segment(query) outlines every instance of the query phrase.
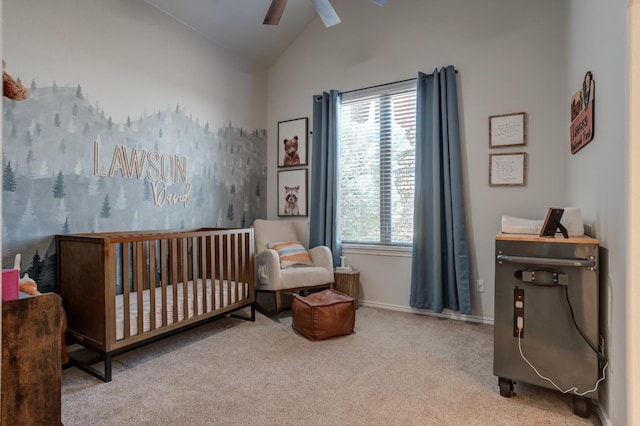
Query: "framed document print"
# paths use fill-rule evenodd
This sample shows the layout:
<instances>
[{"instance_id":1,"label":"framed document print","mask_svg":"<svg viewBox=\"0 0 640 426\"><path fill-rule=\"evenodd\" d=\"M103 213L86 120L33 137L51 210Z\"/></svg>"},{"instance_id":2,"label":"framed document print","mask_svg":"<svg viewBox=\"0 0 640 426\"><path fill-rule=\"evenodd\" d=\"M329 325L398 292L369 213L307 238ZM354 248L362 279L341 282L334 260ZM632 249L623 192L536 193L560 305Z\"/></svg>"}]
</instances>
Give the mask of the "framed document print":
<instances>
[{"instance_id":1,"label":"framed document print","mask_svg":"<svg viewBox=\"0 0 640 426\"><path fill-rule=\"evenodd\" d=\"M494 154L490 154L489 163L489 186L522 186L526 185L526 167L527 153L523 152L514 152L516 153Z\"/></svg>"},{"instance_id":2,"label":"framed document print","mask_svg":"<svg viewBox=\"0 0 640 426\"><path fill-rule=\"evenodd\" d=\"M294 167L307 165L308 131L308 118L307 117L278 122L278 167Z\"/></svg>"},{"instance_id":3,"label":"framed document print","mask_svg":"<svg viewBox=\"0 0 640 426\"><path fill-rule=\"evenodd\" d=\"M489 134L490 148L518 146L519 145L526 145L526 115L524 112L516 113L489 116Z\"/></svg>"}]
</instances>

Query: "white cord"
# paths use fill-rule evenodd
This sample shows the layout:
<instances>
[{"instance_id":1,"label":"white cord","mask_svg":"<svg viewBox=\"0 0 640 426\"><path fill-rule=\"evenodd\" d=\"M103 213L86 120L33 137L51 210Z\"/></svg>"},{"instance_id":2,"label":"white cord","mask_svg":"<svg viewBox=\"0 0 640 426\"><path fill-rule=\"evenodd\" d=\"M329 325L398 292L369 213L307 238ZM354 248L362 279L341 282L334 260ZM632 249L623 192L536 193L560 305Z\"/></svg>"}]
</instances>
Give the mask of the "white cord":
<instances>
[{"instance_id":1,"label":"white cord","mask_svg":"<svg viewBox=\"0 0 640 426\"><path fill-rule=\"evenodd\" d=\"M542 375L530 361L524 356L521 345L521 338L522 328L518 328L518 341L519 351L522 358L535 372L539 377L549 382L559 391L563 393L567 393L572 392L578 396L583 396L589 393L593 392L597 390L599 385L606 377L605 373L608 366L608 362L605 363L602 370L602 377L596 381L594 388L581 393L578 391L578 387L574 386L566 390L563 390L551 379Z\"/></svg>"}]
</instances>

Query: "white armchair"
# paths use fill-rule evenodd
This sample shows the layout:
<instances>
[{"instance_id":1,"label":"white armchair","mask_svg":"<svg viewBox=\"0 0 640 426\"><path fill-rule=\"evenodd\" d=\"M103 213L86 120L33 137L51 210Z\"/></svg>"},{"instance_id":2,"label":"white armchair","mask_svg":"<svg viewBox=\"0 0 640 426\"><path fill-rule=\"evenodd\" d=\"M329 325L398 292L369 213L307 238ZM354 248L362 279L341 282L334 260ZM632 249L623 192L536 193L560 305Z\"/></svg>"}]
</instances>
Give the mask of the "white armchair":
<instances>
[{"instance_id":1,"label":"white armchair","mask_svg":"<svg viewBox=\"0 0 640 426\"><path fill-rule=\"evenodd\" d=\"M272 220L256 219L253 224L255 241L255 264L257 276L256 283L256 300L258 292L270 292L275 294L275 314L279 313L282 308L282 301L281 294L316 289L333 288L334 280L332 254L329 248L325 246L320 246L307 250L313 266L281 268L280 259L277 251L268 247L268 243L300 241L295 229L294 222L290 220Z\"/></svg>"}]
</instances>

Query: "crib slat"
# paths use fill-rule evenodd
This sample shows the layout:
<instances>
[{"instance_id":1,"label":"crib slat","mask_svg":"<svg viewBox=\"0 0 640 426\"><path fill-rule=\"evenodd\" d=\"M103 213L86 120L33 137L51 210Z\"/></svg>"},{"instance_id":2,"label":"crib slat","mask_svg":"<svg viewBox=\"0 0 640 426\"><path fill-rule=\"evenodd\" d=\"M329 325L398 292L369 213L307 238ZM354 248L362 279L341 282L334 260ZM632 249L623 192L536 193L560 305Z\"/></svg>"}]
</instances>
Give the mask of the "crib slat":
<instances>
[{"instance_id":1,"label":"crib slat","mask_svg":"<svg viewBox=\"0 0 640 426\"><path fill-rule=\"evenodd\" d=\"M205 267L206 271L205 276L207 280L211 281L211 293L207 299L212 311L215 309L215 298L216 294L215 289L215 277L213 274L212 259L211 261L213 251L211 235L207 235L204 239L206 248L205 255Z\"/></svg>"},{"instance_id":2,"label":"crib slat","mask_svg":"<svg viewBox=\"0 0 640 426\"><path fill-rule=\"evenodd\" d=\"M160 242L160 253L161 275L161 283L162 305L162 327L167 326L167 320L169 313L167 309L167 258L169 253L168 246L168 240L162 239Z\"/></svg>"},{"instance_id":3,"label":"crib slat","mask_svg":"<svg viewBox=\"0 0 640 426\"><path fill-rule=\"evenodd\" d=\"M213 309L209 308L210 304L208 298L207 299L206 283L209 282L207 278L207 269L206 265L207 261L207 254L206 243L208 237L204 236L199 239L200 243L200 254L199 259L200 271L200 275L203 282L203 293L202 297L203 303L203 312L208 312ZM211 281L212 286L213 285L213 281Z\"/></svg>"},{"instance_id":4,"label":"crib slat","mask_svg":"<svg viewBox=\"0 0 640 426\"><path fill-rule=\"evenodd\" d=\"M171 278L171 282L173 290L173 323L178 323L178 295L177 291L178 273L178 238L173 238L169 240L171 245L171 260L170 264Z\"/></svg>"},{"instance_id":5,"label":"crib slat","mask_svg":"<svg viewBox=\"0 0 640 426\"><path fill-rule=\"evenodd\" d=\"M236 267L236 261L237 257L236 252L236 235L232 234L230 236L230 250L229 248L230 258L229 260L230 264L230 268L228 284L228 296L230 305L234 299L235 295L233 294L235 290L234 288L235 282L237 278Z\"/></svg>"},{"instance_id":6,"label":"crib slat","mask_svg":"<svg viewBox=\"0 0 640 426\"><path fill-rule=\"evenodd\" d=\"M225 296L224 288L227 277L228 272L227 255L226 251L228 250L228 239L226 235L223 235L220 239L220 247L218 256L221 257L220 262L221 267L220 274L220 307L226 307L228 294Z\"/></svg>"},{"instance_id":7,"label":"crib slat","mask_svg":"<svg viewBox=\"0 0 640 426\"><path fill-rule=\"evenodd\" d=\"M240 291L244 300L248 299L248 286L245 284L248 283L249 277L249 273L247 267L247 259L246 255L248 247L248 241L246 237L246 233L244 232L239 236L242 241L242 250L241 257L242 255L241 278L239 284L241 286Z\"/></svg>"},{"instance_id":8,"label":"crib slat","mask_svg":"<svg viewBox=\"0 0 640 426\"><path fill-rule=\"evenodd\" d=\"M156 280L156 241L151 240L149 243L149 283L150 305L150 311L149 315L150 319L150 326L149 331L152 331L156 329Z\"/></svg>"},{"instance_id":9,"label":"crib slat","mask_svg":"<svg viewBox=\"0 0 640 426\"><path fill-rule=\"evenodd\" d=\"M215 291L218 296L219 303L219 307L222 307L224 302L223 298L222 285L222 266L221 262L222 260L220 254L220 249L221 239L219 235L214 236L215 242L214 246L215 250L213 254L214 258L215 268L215 279L219 281L221 284L217 286Z\"/></svg>"},{"instance_id":10,"label":"crib slat","mask_svg":"<svg viewBox=\"0 0 640 426\"><path fill-rule=\"evenodd\" d=\"M194 316L199 315L198 306L199 295L198 288L198 281L197 262L198 250L197 237L190 238L191 256L192 281L193 293L193 299L192 303Z\"/></svg>"},{"instance_id":11,"label":"crib slat","mask_svg":"<svg viewBox=\"0 0 640 426\"><path fill-rule=\"evenodd\" d=\"M235 234L238 242L237 253L237 261L238 267L237 278L235 283L236 293L236 302L238 302L242 299L244 299L244 287L242 283L244 282L244 273L243 269L244 262L243 253L244 241L241 234Z\"/></svg>"},{"instance_id":12,"label":"crib slat","mask_svg":"<svg viewBox=\"0 0 640 426\"><path fill-rule=\"evenodd\" d=\"M255 270L253 254L255 249L254 244L254 239L253 230L252 230L245 235L246 247L245 256L246 260L248 277L247 275L247 281L250 285L247 288L247 293L249 298L255 302Z\"/></svg>"},{"instance_id":13,"label":"crib slat","mask_svg":"<svg viewBox=\"0 0 640 426\"><path fill-rule=\"evenodd\" d=\"M180 263L182 266L182 273L183 307L183 319L189 318L188 299L188 249L187 238L181 238L181 251L182 255Z\"/></svg>"},{"instance_id":14,"label":"crib slat","mask_svg":"<svg viewBox=\"0 0 640 426\"><path fill-rule=\"evenodd\" d=\"M238 286L240 286L239 291L241 295L243 300L245 300L247 296L246 293L246 287L244 283L247 282L246 261L245 255L246 249L246 244L245 235L241 234L239 238L241 242L240 256L241 258L241 275L239 281Z\"/></svg>"},{"instance_id":15,"label":"crib slat","mask_svg":"<svg viewBox=\"0 0 640 426\"><path fill-rule=\"evenodd\" d=\"M220 237L216 235L214 238L213 250L212 254L213 258L214 266L213 265L214 271L213 278L215 279L214 283L219 283L221 276L221 266L219 252L220 254ZM218 309L222 304L222 300L221 285L216 285L214 293L214 303L217 297L218 303Z\"/></svg>"},{"instance_id":16,"label":"crib slat","mask_svg":"<svg viewBox=\"0 0 640 426\"><path fill-rule=\"evenodd\" d=\"M138 335L142 334L144 330L144 306L143 297L144 293L143 278L143 269L146 269L146 256L142 257L145 253L143 241L136 241L134 244L134 290L136 291L137 299L136 298L137 307L136 311L137 313Z\"/></svg>"},{"instance_id":17,"label":"crib slat","mask_svg":"<svg viewBox=\"0 0 640 426\"><path fill-rule=\"evenodd\" d=\"M244 249L244 270L245 276L242 282L243 284L243 291L245 295L245 298L250 298L254 296L250 293L253 291L251 286L245 286L244 283L248 283L252 282L253 278L253 271L251 268L251 241L251 233L244 233L243 237L245 242Z\"/></svg>"},{"instance_id":18,"label":"crib slat","mask_svg":"<svg viewBox=\"0 0 640 426\"><path fill-rule=\"evenodd\" d=\"M244 292L245 273L244 266L244 255L243 257L244 249L244 240L241 234L235 234L238 239L238 248L237 252L238 262L238 276L235 284L236 292L236 301L239 301L245 299Z\"/></svg>"},{"instance_id":19,"label":"crib slat","mask_svg":"<svg viewBox=\"0 0 640 426\"><path fill-rule=\"evenodd\" d=\"M130 337L130 276L129 265L130 261L129 252L129 243L120 243L122 247L122 272L123 278L122 282L123 294L123 312L124 316L123 319L124 331L123 335L125 340Z\"/></svg>"}]
</instances>

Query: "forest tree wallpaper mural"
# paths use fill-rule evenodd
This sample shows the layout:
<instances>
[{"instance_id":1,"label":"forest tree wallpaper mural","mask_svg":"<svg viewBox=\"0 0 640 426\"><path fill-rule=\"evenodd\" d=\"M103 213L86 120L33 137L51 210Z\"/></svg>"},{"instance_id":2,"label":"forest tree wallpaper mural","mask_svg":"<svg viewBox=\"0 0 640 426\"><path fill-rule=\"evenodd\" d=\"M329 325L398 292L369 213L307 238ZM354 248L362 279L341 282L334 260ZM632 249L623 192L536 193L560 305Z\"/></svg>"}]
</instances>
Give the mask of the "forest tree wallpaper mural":
<instances>
[{"instance_id":1,"label":"forest tree wallpaper mural","mask_svg":"<svg viewBox=\"0 0 640 426\"><path fill-rule=\"evenodd\" d=\"M214 128L209 122L202 124L181 105L171 105L136 117L128 116L125 122L114 122L108 112L85 95L80 84L75 87L58 87L54 81L50 87L39 87L32 79L28 99L17 102L4 98L3 147L3 202L2 206L3 268L11 268L16 254L22 254L22 273L28 272L42 292L55 291L55 235L106 231L145 230L208 227L249 227L254 219L266 217L266 130L235 127L230 120Z\"/></svg>"}]
</instances>

